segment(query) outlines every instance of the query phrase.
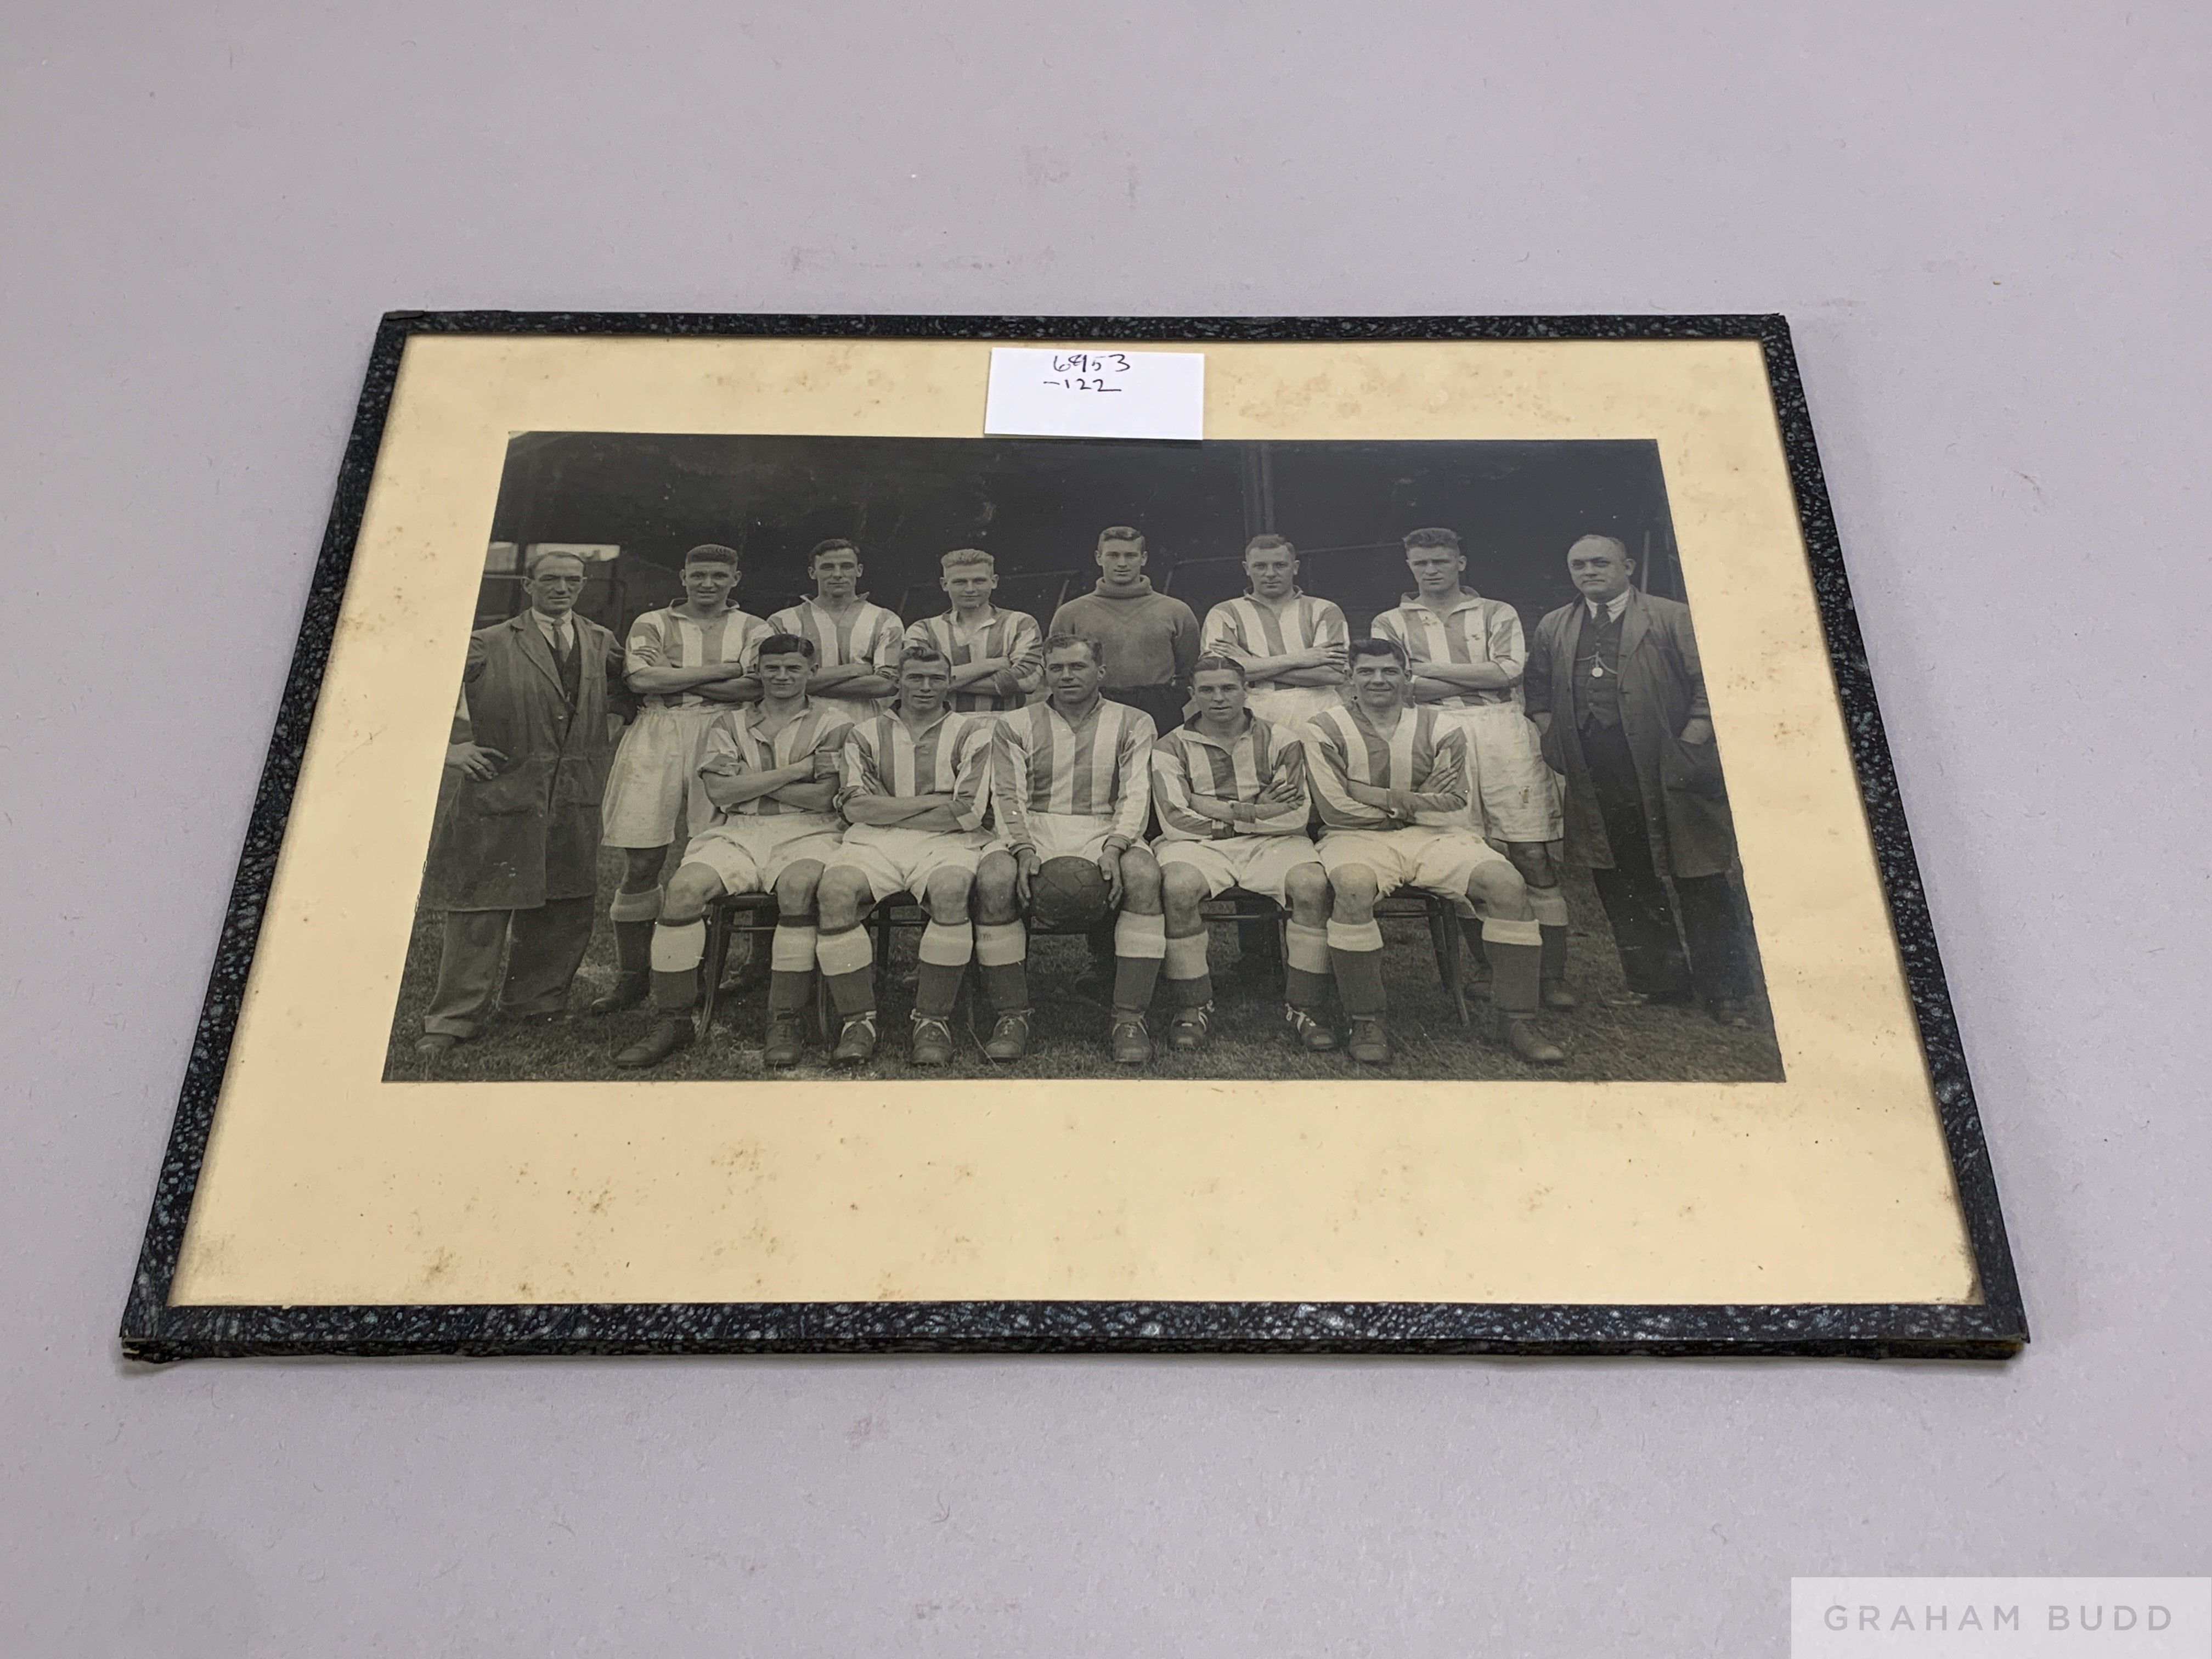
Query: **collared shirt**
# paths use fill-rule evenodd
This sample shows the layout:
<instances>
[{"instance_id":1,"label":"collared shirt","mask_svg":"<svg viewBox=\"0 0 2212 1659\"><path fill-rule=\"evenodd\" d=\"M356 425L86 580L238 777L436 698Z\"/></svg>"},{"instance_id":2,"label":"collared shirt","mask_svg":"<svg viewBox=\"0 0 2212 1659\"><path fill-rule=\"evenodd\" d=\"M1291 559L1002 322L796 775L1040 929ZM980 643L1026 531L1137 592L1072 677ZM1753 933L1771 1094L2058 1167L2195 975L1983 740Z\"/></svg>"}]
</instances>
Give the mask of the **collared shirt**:
<instances>
[{"instance_id":1,"label":"collared shirt","mask_svg":"<svg viewBox=\"0 0 2212 1659\"><path fill-rule=\"evenodd\" d=\"M1157 732L1151 716L1133 707L1102 699L1089 714L1073 724L1048 700L1000 717L994 733L991 765L991 794L1000 833L1010 848L1034 845L1029 822L1032 811L1111 818L1110 834L1132 845L1142 837L1151 810L1150 755Z\"/></svg>"},{"instance_id":2,"label":"collared shirt","mask_svg":"<svg viewBox=\"0 0 2212 1659\"><path fill-rule=\"evenodd\" d=\"M900 799L947 795L962 830L980 830L987 810L992 723L947 710L918 734L896 711L855 724L847 730L840 757L842 787L836 800L841 811L854 797L864 795Z\"/></svg>"},{"instance_id":3,"label":"collared shirt","mask_svg":"<svg viewBox=\"0 0 2212 1659\"><path fill-rule=\"evenodd\" d=\"M1338 605L1295 590L1279 607L1250 592L1215 605L1208 611L1202 633L1201 651L1230 656L1249 667L1262 660L1299 653L1325 645L1348 647L1350 634L1347 621ZM1342 684L1349 676L1340 671L1336 682Z\"/></svg>"},{"instance_id":4,"label":"collared shirt","mask_svg":"<svg viewBox=\"0 0 2212 1659\"><path fill-rule=\"evenodd\" d=\"M1600 621L1599 611L1602 609L1609 620L1618 620L1626 607L1633 591L1632 587L1625 587L1621 592L1606 602L1585 598L1588 619L1593 622Z\"/></svg>"},{"instance_id":5,"label":"collared shirt","mask_svg":"<svg viewBox=\"0 0 2212 1659\"><path fill-rule=\"evenodd\" d=\"M775 770L793 766L810 752L815 757L815 780L837 778L839 754L851 723L844 714L807 700L799 714L771 736L760 730L766 704L733 708L717 717L708 727L698 771L700 775L734 777L750 772ZM733 815L775 815L805 810L764 795L717 811L718 820Z\"/></svg>"},{"instance_id":6,"label":"collared shirt","mask_svg":"<svg viewBox=\"0 0 2212 1659\"><path fill-rule=\"evenodd\" d=\"M1520 684L1528 655L1519 615L1512 605L1464 591L1439 615L1415 593L1407 595L1395 609L1376 616L1371 627L1375 636L1394 639L1406 649L1415 673L1427 662L1467 665L1491 664L1507 673L1509 684L1498 687L1462 690L1425 705L1450 708L1521 702Z\"/></svg>"},{"instance_id":7,"label":"collared shirt","mask_svg":"<svg viewBox=\"0 0 2212 1659\"><path fill-rule=\"evenodd\" d=\"M1322 823L1331 829L1377 829L1389 820L1382 808L1354 799L1345 786L1348 781L1383 789L1403 789L1420 798L1416 823L1452 829L1469 802L1465 732L1458 724L1440 720L1432 705L1401 709L1390 729L1380 728L1363 705L1352 704L1324 711L1313 718L1305 740L1310 781Z\"/></svg>"},{"instance_id":8,"label":"collared shirt","mask_svg":"<svg viewBox=\"0 0 2212 1659\"><path fill-rule=\"evenodd\" d=\"M653 667L688 668L720 663L745 664L757 641L769 631L769 623L734 607L703 624L688 614L677 604L640 614L631 624L625 647L625 672L630 673ZM697 708L714 702L693 690L641 694L644 706L655 708Z\"/></svg>"},{"instance_id":9,"label":"collared shirt","mask_svg":"<svg viewBox=\"0 0 2212 1659\"><path fill-rule=\"evenodd\" d=\"M749 667L757 663L758 639L775 633L789 633L809 640L816 647L815 670L859 663L885 677L895 679L902 650L904 629L896 613L863 599L841 615L832 613L811 597L773 614L745 659Z\"/></svg>"},{"instance_id":10,"label":"collared shirt","mask_svg":"<svg viewBox=\"0 0 2212 1659\"><path fill-rule=\"evenodd\" d=\"M1279 734L1268 720L1248 714L1244 731L1224 742L1202 731L1195 717L1158 738L1151 756L1153 798L1164 842L1219 839L1235 836L1304 835L1310 807L1303 747L1297 738ZM1194 810L1194 796L1224 803L1254 804L1279 779L1293 787L1293 797L1248 822L1224 824Z\"/></svg>"},{"instance_id":11,"label":"collared shirt","mask_svg":"<svg viewBox=\"0 0 2212 1659\"><path fill-rule=\"evenodd\" d=\"M990 607L971 626L958 623L951 612L914 623L904 634L906 646L925 641L934 646L956 668L990 658L1005 658L1010 665L1004 676L1012 683L1008 690L999 675L976 681L951 694L955 712L995 711L1019 708L1042 684L1042 635L1036 619L1027 614Z\"/></svg>"},{"instance_id":12,"label":"collared shirt","mask_svg":"<svg viewBox=\"0 0 2212 1659\"><path fill-rule=\"evenodd\" d=\"M574 649L577 637L573 611L556 618L533 608L528 613L557 659Z\"/></svg>"}]
</instances>

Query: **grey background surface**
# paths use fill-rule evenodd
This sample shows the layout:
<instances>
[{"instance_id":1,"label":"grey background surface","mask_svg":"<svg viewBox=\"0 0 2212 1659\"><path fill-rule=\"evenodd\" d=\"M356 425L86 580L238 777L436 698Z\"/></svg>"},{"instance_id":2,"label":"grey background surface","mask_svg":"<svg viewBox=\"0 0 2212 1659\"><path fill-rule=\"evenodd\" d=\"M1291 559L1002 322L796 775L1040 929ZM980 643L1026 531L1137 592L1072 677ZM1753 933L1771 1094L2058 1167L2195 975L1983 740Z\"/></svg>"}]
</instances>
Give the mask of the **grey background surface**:
<instances>
[{"instance_id":1,"label":"grey background surface","mask_svg":"<svg viewBox=\"0 0 2212 1659\"><path fill-rule=\"evenodd\" d=\"M2209 13L2194 5L1172 6L166 6L16 3L0 21L0 355L8 648L0 656L6 1161L0 1649L20 1654L1781 1654L1790 1574L2212 1571L2203 1085L2207 880L2203 719ZM374 318L401 306L1184 313L1784 310L1790 316L2014 1231L2036 1345L2004 1370L1924 1365L1008 1360L120 1365L112 1335Z\"/></svg>"}]
</instances>

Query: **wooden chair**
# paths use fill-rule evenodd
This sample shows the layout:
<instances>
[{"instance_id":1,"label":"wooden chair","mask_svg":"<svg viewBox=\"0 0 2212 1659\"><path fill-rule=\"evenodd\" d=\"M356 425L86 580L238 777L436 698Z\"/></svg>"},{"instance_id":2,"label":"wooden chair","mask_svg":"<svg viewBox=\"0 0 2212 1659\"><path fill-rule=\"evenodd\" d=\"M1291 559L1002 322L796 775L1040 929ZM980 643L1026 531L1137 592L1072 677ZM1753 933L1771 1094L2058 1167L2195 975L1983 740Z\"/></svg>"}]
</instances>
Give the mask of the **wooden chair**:
<instances>
[{"instance_id":1,"label":"wooden chair","mask_svg":"<svg viewBox=\"0 0 2212 1659\"><path fill-rule=\"evenodd\" d=\"M1426 919L1442 981L1462 1026L1471 1024L1456 906L1449 900L1423 893L1406 892L1379 902L1374 912L1376 921ZM1285 953L1289 912L1273 900L1235 887L1207 902L1200 912L1208 922L1249 923L1272 921L1277 926L1279 941Z\"/></svg>"},{"instance_id":2,"label":"wooden chair","mask_svg":"<svg viewBox=\"0 0 2212 1659\"><path fill-rule=\"evenodd\" d=\"M755 940L757 951L771 937L779 920L779 909L772 893L722 896L708 911L706 947L702 966L702 993L695 1017L695 1031L702 1044L710 1032L720 994L720 984L733 935L742 933ZM818 1032L825 1042L832 1033L826 993L817 975L816 985L816 1016Z\"/></svg>"},{"instance_id":3,"label":"wooden chair","mask_svg":"<svg viewBox=\"0 0 2212 1659\"><path fill-rule=\"evenodd\" d=\"M1443 985L1451 999L1462 1027L1471 1024L1462 955L1460 921L1455 902L1431 894L1403 891L1378 903L1374 912L1376 921L1426 918Z\"/></svg>"}]
</instances>

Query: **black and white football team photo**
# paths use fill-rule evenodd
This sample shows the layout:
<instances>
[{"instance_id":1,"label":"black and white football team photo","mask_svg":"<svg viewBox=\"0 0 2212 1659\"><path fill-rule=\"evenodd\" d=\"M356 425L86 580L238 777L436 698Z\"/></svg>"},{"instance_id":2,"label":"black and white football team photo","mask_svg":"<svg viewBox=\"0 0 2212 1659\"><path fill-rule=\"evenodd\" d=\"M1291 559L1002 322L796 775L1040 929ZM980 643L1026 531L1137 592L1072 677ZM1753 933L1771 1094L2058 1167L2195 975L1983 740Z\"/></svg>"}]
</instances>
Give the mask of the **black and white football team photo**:
<instances>
[{"instance_id":1,"label":"black and white football team photo","mask_svg":"<svg viewBox=\"0 0 2212 1659\"><path fill-rule=\"evenodd\" d=\"M510 440L386 1057L386 1079L1080 1078L1771 1080L1783 1077L1657 446L1638 441L1148 442L527 433Z\"/></svg>"}]
</instances>

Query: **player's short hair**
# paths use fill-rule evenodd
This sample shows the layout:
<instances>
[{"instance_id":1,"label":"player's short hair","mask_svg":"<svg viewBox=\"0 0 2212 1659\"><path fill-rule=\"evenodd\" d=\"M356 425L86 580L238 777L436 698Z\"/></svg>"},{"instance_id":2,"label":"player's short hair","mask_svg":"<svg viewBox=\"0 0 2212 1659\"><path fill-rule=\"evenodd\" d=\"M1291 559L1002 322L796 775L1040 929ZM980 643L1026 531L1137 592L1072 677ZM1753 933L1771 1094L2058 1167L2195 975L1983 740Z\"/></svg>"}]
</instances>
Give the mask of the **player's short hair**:
<instances>
[{"instance_id":1,"label":"player's short hair","mask_svg":"<svg viewBox=\"0 0 2212 1659\"><path fill-rule=\"evenodd\" d=\"M844 550L852 552L857 561L860 557L860 550L857 544L848 538L833 538L818 542L810 550L807 556L807 568L811 571L820 556L831 551Z\"/></svg>"},{"instance_id":2,"label":"player's short hair","mask_svg":"<svg viewBox=\"0 0 2212 1659\"><path fill-rule=\"evenodd\" d=\"M695 563L721 563L728 565L734 572L741 567L741 558L737 550L723 544L708 544L691 547L684 556L682 564L686 567Z\"/></svg>"},{"instance_id":3,"label":"player's short hair","mask_svg":"<svg viewBox=\"0 0 2212 1659\"><path fill-rule=\"evenodd\" d=\"M993 555L981 549L965 548L947 552L941 556L940 564L943 574L949 576L955 569L980 566L995 574L995 561Z\"/></svg>"},{"instance_id":4,"label":"player's short hair","mask_svg":"<svg viewBox=\"0 0 2212 1659\"><path fill-rule=\"evenodd\" d=\"M950 659L933 643L925 640L917 640L905 645L900 661L901 672L907 665L916 663L945 665L949 672Z\"/></svg>"},{"instance_id":5,"label":"player's short hair","mask_svg":"<svg viewBox=\"0 0 2212 1659\"><path fill-rule=\"evenodd\" d=\"M1128 526L1109 526L1099 533L1097 546L1103 547L1108 541L1129 541L1136 543L1141 550L1146 539L1140 531Z\"/></svg>"},{"instance_id":6,"label":"player's short hair","mask_svg":"<svg viewBox=\"0 0 2212 1659\"><path fill-rule=\"evenodd\" d=\"M1295 546L1285 538L1273 532L1267 532L1250 538L1244 550L1248 556L1255 551L1282 551L1295 560L1297 552Z\"/></svg>"},{"instance_id":7,"label":"player's short hair","mask_svg":"<svg viewBox=\"0 0 2212 1659\"><path fill-rule=\"evenodd\" d=\"M1103 642L1094 636L1064 630L1052 632L1043 641L1042 653L1048 658L1056 651L1077 647L1086 648L1093 665L1103 668Z\"/></svg>"},{"instance_id":8,"label":"player's short hair","mask_svg":"<svg viewBox=\"0 0 2212 1659\"><path fill-rule=\"evenodd\" d=\"M802 635L786 632L769 635L761 641L755 653L756 659L770 655L801 654L811 663L817 658L817 649L812 641Z\"/></svg>"},{"instance_id":9,"label":"player's short hair","mask_svg":"<svg viewBox=\"0 0 2212 1659\"><path fill-rule=\"evenodd\" d=\"M1455 553L1462 551L1461 538L1455 531L1445 527L1433 526L1413 530L1403 538L1403 545L1408 553L1420 548L1443 548Z\"/></svg>"},{"instance_id":10,"label":"player's short hair","mask_svg":"<svg viewBox=\"0 0 2212 1659\"><path fill-rule=\"evenodd\" d=\"M582 554L566 549L550 549L538 548L532 550L526 556L524 570L526 579L534 579L542 565L549 559L568 559L576 562L588 579L589 562Z\"/></svg>"},{"instance_id":11,"label":"player's short hair","mask_svg":"<svg viewBox=\"0 0 2212 1659\"><path fill-rule=\"evenodd\" d=\"M1192 682L1200 673L1209 672L1230 672L1234 673L1241 683L1249 683L1249 676L1244 665L1234 658L1221 653L1208 653L1198 657L1190 672Z\"/></svg>"},{"instance_id":12,"label":"player's short hair","mask_svg":"<svg viewBox=\"0 0 2212 1659\"><path fill-rule=\"evenodd\" d=\"M1409 659L1405 647L1398 641L1387 636L1373 635L1353 641L1349 648L1348 659L1355 662L1363 658L1388 656L1394 659L1402 671L1409 668Z\"/></svg>"}]
</instances>

